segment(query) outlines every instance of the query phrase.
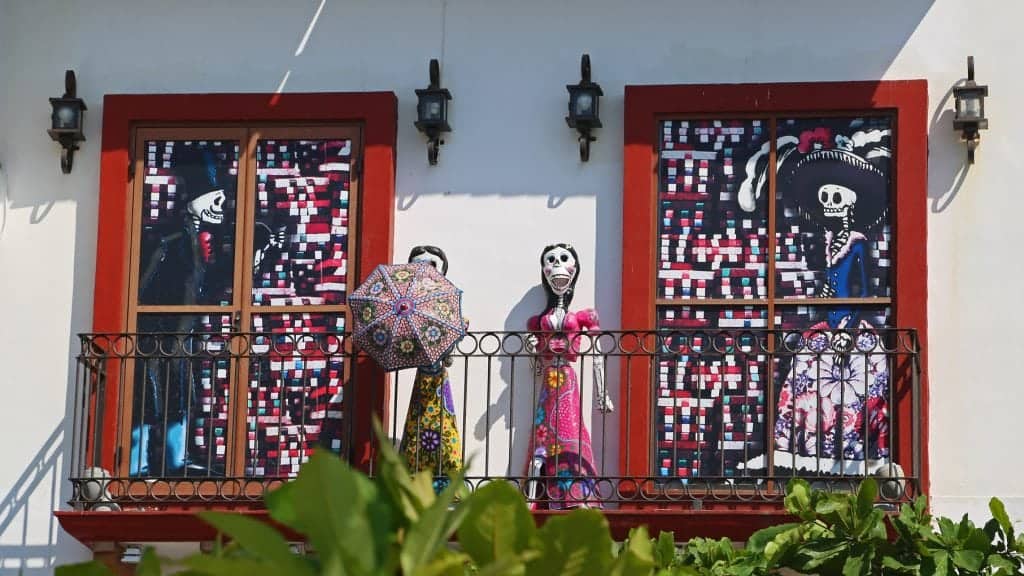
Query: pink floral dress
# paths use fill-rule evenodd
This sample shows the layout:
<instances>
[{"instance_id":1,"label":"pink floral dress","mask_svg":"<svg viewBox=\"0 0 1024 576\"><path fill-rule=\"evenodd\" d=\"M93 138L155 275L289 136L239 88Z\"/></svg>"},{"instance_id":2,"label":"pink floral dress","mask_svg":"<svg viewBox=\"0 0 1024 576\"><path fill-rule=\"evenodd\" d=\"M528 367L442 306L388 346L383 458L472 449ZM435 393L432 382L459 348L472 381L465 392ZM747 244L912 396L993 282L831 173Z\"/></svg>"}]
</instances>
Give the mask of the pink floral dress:
<instances>
[{"instance_id":1,"label":"pink floral dress","mask_svg":"<svg viewBox=\"0 0 1024 576\"><path fill-rule=\"evenodd\" d=\"M541 475L552 478L545 482L541 496L552 510L584 506L595 507L601 506L595 494L593 478L596 474L590 435L582 419L581 392L573 363L577 360L579 349L579 333L581 329L599 330L598 318L595 311L588 309L577 312L566 311L560 331L555 332L557 319L553 310L531 318L528 324L529 331L536 332L540 369L540 385L529 454L534 458L542 458L544 462Z\"/></svg>"}]
</instances>

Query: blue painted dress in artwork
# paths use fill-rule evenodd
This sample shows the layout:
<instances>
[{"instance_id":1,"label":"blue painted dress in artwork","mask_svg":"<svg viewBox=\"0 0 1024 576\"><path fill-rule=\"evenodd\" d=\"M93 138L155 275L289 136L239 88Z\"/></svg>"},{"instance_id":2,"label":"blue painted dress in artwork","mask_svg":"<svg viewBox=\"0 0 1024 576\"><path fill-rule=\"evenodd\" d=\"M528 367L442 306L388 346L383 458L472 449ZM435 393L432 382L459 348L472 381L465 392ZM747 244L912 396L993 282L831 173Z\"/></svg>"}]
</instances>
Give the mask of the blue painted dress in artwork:
<instances>
[{"instance_id":1,"label":"blue painted dress in artwork","mask_svg":"<svg viewBox=\"0 0 1024 576\"><path fill-rule=\"evenodd\" d=\"M826 319L803 332L802 346L792 360L792 364L780 390L774 435L776 451L774 461L777 467L836 474L866 474L888 461L888 367L872 325L859 317L857 309L847 306L831 308ZM845 245L827 255L824 296L838 298L870 297L867 269L869 242L863 234L852 231ZM835 331L842 329L851 330L852 343L837 344L846 333ZM825 233L826 246L832 247L832 233ZM847 354L836 354L837 349L845 349Z\"/></svg>"}]
</instances>

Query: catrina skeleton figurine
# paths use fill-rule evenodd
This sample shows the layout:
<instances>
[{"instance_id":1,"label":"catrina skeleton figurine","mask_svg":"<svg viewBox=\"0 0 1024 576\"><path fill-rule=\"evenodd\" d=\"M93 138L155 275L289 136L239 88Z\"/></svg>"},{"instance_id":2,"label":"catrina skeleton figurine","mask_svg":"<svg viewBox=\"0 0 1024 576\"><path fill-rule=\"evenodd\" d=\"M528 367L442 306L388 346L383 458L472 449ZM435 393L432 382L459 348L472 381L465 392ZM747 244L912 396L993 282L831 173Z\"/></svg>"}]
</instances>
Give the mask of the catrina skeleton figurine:
<instances>
[{"instance_id":1,"label":"catrina skeleton figurine","mask_svg":"<svg viewBox=\"0 0 1024 576\"><path fill-rule=\"evenodd\" d=\"M410 400L400 450L405 457L410 470L415 471L430 470L439 478L462 468L460 438L455 416L455 408L446 367L452 363L448 356L434 365L421 367L417 371L413 390ZM409 262L422 262L432 265L442 274L447 274L448 264L446 255L440 248L433 246L416 246L410 253Z\"/></svg>"},{"instance_id":2,"label":"catrina skeleton figurine","mask_svg":"<svg viewBox=\"0 0 1024 576\"><path fill-rule=\"evenodd\" d=\"M542 313L529 319L528 327L531 332L530 346L536 353L540 385L530 446L531 459L528 472L531 477L547 477L542 490L539 481L531 481L531 501L545 500L549 508L599 507L600 503L595 492L596 467L589 433L583 421L582 397L576 372L573 366L579 355L581 330L600 330L596 311L589 309L574 312L569 310L580 269L578 254L568 244L555 244L545 248L541 255L541 281L547 295L547 305ZM595 402L604 413L615 409L606 392L602 362L594 361Z\"/></svg>"},{"instance_id":3,"label":"catrina skeleton figurine","mask_svg":"<svg viewBox=\"0 0 1024 576\"><path fill-rule=\"evenodd\" d=\"M863 309L845 304L829 305L824 318L799 335L800 354L794 354L777 394L774 466L831 474L860 474L889 466L888 357L880 351L878 338ZM888 205L891 130L851 130L851 135L832 135L828 128L823 127L779 139L776 171L783 187L783 198L794 205L807 224L823 229L824 276L818 298L847 299L875 297L868 269L872 262L870 241L865 232L882 223ZM747 165L747 177L739 192L740 206L751 212L771 167L754 157ZM744 465L750 468L765 468L762 459ZM760 156L767 153L767 143Z\"/></svg>"}]
</instances>

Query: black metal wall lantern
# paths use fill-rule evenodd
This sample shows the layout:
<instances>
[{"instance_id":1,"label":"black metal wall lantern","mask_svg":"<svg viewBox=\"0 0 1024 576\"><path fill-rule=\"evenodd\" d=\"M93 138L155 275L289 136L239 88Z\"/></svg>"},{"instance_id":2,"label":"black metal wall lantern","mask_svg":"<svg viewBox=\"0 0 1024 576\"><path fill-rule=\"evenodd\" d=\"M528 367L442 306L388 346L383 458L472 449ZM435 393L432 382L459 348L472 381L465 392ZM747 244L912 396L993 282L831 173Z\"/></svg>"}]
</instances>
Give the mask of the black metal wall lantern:
<instances>
[{"instance_id":1,"label":"black metal wall lantern","mask_svg":"<svg viewBox=\"0 0 1024 576\"><path fill-rule=\"evenodd\" d=\"M597 139L591 135L591 130L602 126L599 117L599 99L604 94L599 84L591 82L591 71L590 58L588 54L583 54L581 61L581 80L578 84L565 86L569 93L567 124L579 132L579 141L580 159L584 162L589 160L591 142Z\"/></svg>"},{"instance_id":2,"label":"black metal wall lantern","mask_svg":"<svg viewBox=\"0 0 1024 576\"><path fill-rule=\"evenodd\" d=\"M441 134L452 131L447 119L448 101L452 99L451 93L446 89L440 87L440 78L439 63L437 59L431 59L429 67L430 81L428 88L415 90L418 99L416 127L428 137L428 161L430 165L437 165L439 146L444 143L440 138Z\"/></svg>"},{"instance_id":3,"label":"black metal wall lantern","mask_svg":"<svg viewBox=\"0 0 1024 576\"><path fill-rule=\"evenodd\" d=\"M83 133L84 113L87 108L83 100L76 97L76 78L73 70L67 70L65 74L65 93L61 98L49 98L52 107L51 120L51 128L47 131L51 138L62 146L61 161L61 169L64 174L69 174L72 169L74 151L79 149L77 143L85 140Z\"/></svg>"},{"instance_id":4,"label":"black metal wall lantern","mask_svg":"<svg viewBox=\"0 0 1024 576\"><path fill-rule=\"evenodd\" d=\"M953 88L955 103L954 130L961 131L961 137L967 144L967 156L969 165L974 163L974 153L980 141L979 131L988 128L988 121L985 115L984 99L988 94L988 85L977 85L974 79L974 63L973 56L968 56L968 75L967 80L964 84Z\"/></svg>"}]
</instances>

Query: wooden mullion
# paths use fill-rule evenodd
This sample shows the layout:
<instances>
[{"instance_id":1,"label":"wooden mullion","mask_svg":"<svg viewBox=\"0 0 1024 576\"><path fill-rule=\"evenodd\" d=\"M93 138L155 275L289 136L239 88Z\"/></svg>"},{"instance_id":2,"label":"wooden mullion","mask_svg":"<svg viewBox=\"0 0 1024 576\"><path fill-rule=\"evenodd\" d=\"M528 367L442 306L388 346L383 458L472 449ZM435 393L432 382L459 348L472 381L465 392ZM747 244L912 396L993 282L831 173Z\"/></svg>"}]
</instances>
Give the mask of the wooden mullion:
<instances>
[{"instance_id":1,"label":"wooden mullion","mask_svg":"<svg viewBox=\"0 0 1024 576\"><path fill-rule=\"evenodd\" d=\"M810 298L788 299L781 299L773 301L773 305L777 307L802 306L845 306L849 305L858 306L881 305L888 306L893 303L893 299L888 297L868 297L864 298Z\"/></svg>"},{"instance_id":2,"label":"wooden mullion","mask_svg":"<svg viewBox=\"0 0 1024 576\"><path fill-rule=\"evenodd\" d=\"M696 306L719 307L761 306L767 306L770 302L765 299L726 299L722 298L708 299L686 298L675 299L667 298L657 298L655 301L656 306Z\"/></svg>"},{"instance_id":3,"label":"wooden mullion","mask_svg":"<svg viewBox=\"0 0 1024 576\"><path fill-rule=\"evenodd\" d=\"M346 304L332 304L330 305L293 305L257 306L249 306L248 310L252 315L293 313L348 313L350 307Z\"/></svg>"},{"instance_id":4,"label":"wooden mullion","mask_svg":"<svg viewBox=\"0 0 1024 576\"><path fill-rule=\"evenodd\" d=\"M250 332L250 312L252 277L251 263L252 255L253 221L252 217L256 172L252 130L247 130L240 144L239 165L239 182L236 203L238 213L235 254L235 275L233 331L243 333ZM252 344L248 338L234 338L232 354L237 360L231 372L232 379L229 418L227 437L226 472L228 476L243 476L248 442L247 426L248 420L248 389Z\"/></svg>"},{"instance_id":5,"label":"wooden mullion","mask_svg":"<svg viewBox=\"0 0 1024 576\"><path fill-rule=\"evenodd\" d=\"M775 330L775 289L776 285L775 270L776 249L777 185L777 117L771 116L769 120L769 133L770 143L769 162L766 170L768 174L767 219L768 252L766 265L768 310L767 316L769 330ZM774 378L775 360L774 356L775 348L774 336L770 336L767 343L768 355L766 370L766 392L765 399L766 407L765 449L766 475L771 476L774 470L774 430L776 414L775 405L775 383ZM769 493L774 488L769 484Z\"/></svg>"}]
</instances>

